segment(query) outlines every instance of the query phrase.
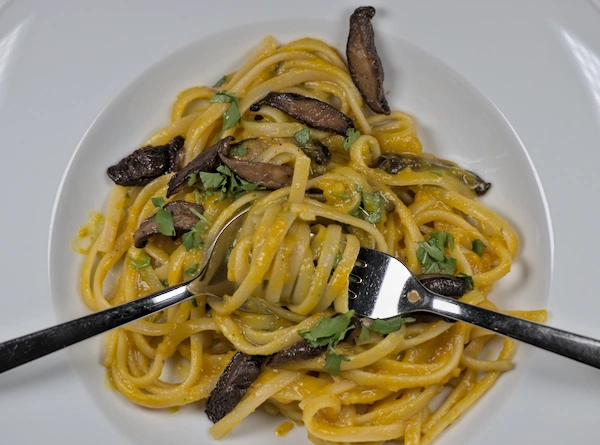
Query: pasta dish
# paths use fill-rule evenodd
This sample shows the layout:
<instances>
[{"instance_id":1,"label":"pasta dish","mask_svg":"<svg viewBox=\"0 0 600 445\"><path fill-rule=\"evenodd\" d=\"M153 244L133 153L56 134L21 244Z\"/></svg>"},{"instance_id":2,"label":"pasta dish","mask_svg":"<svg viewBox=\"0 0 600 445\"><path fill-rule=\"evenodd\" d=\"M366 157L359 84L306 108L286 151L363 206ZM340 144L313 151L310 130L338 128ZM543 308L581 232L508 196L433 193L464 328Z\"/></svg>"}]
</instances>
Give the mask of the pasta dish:
<instances>
[{"instance_id":1,"label":"pasta dish","mask_svg":"<svg viewBox=\"0 0 600 445\"><path fill-rule=\"evenodd\" d=\"M85 254L80 281L81 296L91 310L98 311L154 293L195 276L206 259L206 249L224 225L241 210L249 209L226 254L227 285L221 293L203 292L188 301L108 333L104 361L111 384L131 402L149 408L164 409L205 402L213 439L222 437L258 408L305 426L309 439L316 444L402 442L408 445L429 444L491 388L502 373L513 368L514 340L500 338L498 350L489 350L492 332L423 314L382 320L359 319L348 307L348 281L361 245L397 256L431 290L485 308L499 310L487 297L496 282L508 273L518 250L518 236L505 220L478 200L491 186L478 175L423 151L412 116L390 108L385 97L383 68L374 44L373 7L360 7L351 15L346 59L325 42L307 37L282 45L268 35L236 71L225 75L213 86L192 86L179 94L172 105L171 122L106 171L114 184L104 215L94 213L73 242L76 249ZM546 311L511 311L513 315L544 322Z\"/></svg>"}]
</instances>

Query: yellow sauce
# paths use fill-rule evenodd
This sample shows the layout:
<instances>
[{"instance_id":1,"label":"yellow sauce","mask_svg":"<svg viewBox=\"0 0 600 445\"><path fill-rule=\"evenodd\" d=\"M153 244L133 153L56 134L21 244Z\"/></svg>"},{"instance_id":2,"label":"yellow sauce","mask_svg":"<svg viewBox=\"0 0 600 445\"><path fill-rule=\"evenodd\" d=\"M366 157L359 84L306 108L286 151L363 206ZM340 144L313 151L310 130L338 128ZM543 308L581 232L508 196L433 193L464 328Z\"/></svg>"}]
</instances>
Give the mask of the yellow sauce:
<instances>
[{"instance_id":1,"label":"yellow sauce","mask_svg":"<svg viewBox=\"0 0 600 445\"><path fill-rule=\"evenodd\" d=\"M89 211L87 215L89 221L81 226L71 243L71 250L76 253L83 254L87 254L93 243L99 234L104 224L104 219L103 215L95 211Z\"/></svg>"},{"instance_id":2,"label":"yellow sauce","mask_svg":"<svg viewBox=\"0 0 600 445\"><path fill-rule=\"evenodd\" d=\"M294 425L291 421L286 421L282 423L275 429L275 434L280 437L284 437L286 435L293 429Z\"/></svg>"}]
</instances>

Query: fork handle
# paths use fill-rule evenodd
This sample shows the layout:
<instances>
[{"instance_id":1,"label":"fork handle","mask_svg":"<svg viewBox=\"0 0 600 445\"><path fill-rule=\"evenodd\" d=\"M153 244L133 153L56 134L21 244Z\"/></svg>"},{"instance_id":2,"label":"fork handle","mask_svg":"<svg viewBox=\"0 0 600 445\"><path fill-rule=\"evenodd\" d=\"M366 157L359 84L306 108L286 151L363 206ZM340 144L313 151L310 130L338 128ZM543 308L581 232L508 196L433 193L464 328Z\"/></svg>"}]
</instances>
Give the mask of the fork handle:
<instances>
[{"instance_id":1,"label":"fork handle","mask_svg":"<svg viewBox=\"0 0 600 445\"><path fill-rule=\"evenodd\" d=\"M494 311L458 301L433 293L424 288L419 289L420 300L414 303L415 310L435 313L458 321L462 321L558 354L600 369L600 341L594 339Z\"/></svg>"},{"instance_id":2,"label":"fork handle","mask_svg":"<svg viewBox=\"0 0 600 445\"><path fill-rule=\"evenodd\" d=\"M169 288L140 299L133 301L36 332L4 342L0 344L0 373L11 369L81 341L136 320L150 315L193 296L186 283L173 287Z\"/></svg>"}]
</instances>

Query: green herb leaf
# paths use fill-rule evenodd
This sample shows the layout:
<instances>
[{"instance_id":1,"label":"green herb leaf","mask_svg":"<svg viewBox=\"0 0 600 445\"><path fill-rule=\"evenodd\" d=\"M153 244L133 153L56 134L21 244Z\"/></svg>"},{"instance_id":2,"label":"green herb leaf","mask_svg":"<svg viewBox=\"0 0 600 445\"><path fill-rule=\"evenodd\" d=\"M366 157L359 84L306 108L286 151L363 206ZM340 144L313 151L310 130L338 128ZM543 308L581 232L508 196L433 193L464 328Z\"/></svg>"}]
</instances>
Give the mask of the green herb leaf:
<instances>
[{"instance_id":1,"label":"green herb leaf","mask_svg":"<svg viewBox=\"0 0 600 445\"><path fill-rule=\"evenodd\" d=\"M190 187L194 185L197 181L198 177L198 172L195 171L191 173L188 179L187 184Z\"/></svg>"},{"instance_id":2,"label":"green herb leaf","mask_svg":"<svg viewBox=\"0 0 600 445\"><path fill-rule=\"evenodd\" d=\"M359 186L356 187L357 192L361 194L361 204L350 212L351 215L355 217L361 217L366 221L373 224L380 223L383 212L384 200L378 190L372 194L367 193Z\"/></svg>"},{"instance_id":3,"label":"green herb leaf","mask_svg":"<svg viewBox=\"0 0 600 445\"><path fill-rule=\"evenodd\" d=\"M465 279L470 285L472 290L474 287L474 282L472 276L466 274L462 272L460 272L458 276L459 276Z\"/></svg>"},{"instance_id":4,"label":"green herb leaf","mask_svg":"<svg viewBox=\"0 0 600 445\"><path fill-rule=\"evenodd\" d=\"M241 118L238 107L237 102L233 101L230 105L228 109L223 116L223 126L221 132L221 134L230 129L234 127L240 122Z\"/></svg>"},{"instance_id":5,"label":"green herb leaf","mask_svg":"<svg viewBox=\"0 0 600 445\"><path fill-rule=\"evenodd\" d=\"M240 145L242 146L237 146L230 154L233 156L237 156L242 157L246 155L248 151L248 147L245 145Z\"/></svg>"},{"instance_id":6,"label":"green herb leaf","mask_svg":"<svg viewBox=\"0 0 600 445\"><path fill-rule=\"evenodd\" d=\"M472 242L472 251L481 257L483 253L483 250L485 246L483 242L481 240L477 239Z\"/></svg>"},{"instance_id":7,"label":"green herb leaf","mask_svg":"<svg viewBox=\"0 0 600 445\"><path fill-rule=\"evenodd\" d=\"M195 264L186 270L184 272L184 278L187 277L193 276L198 272L199 264L197 263Z\"/></svg>"},{"instance_id":8,"label":"green herb leaf","mask_svg":"<svg viewBox=\"0 0 600 445\"><path fill-rule=\"evenodd\" d=\"M371 333L369 327L368 327L364 324L362 324L361 333L360 331L359 340L362 341L369 341L371 338Z\"/></svg>"},{"instance_id":9,"label":"green herb leaf","mask_svg":"<svg viewBox=\"0 0 600 445\"><path fill-rule=\"evenodd\" d=\"M233 173L226 165L220 165L217 169L217 173L210 173L200 172L200 177L203 183L205 190L205 194L211 195L218 191L220 198L214 202L218 203L221 202L227 198L233 196L236 200L246 191L254 190L258 188L258 184L250 182ZM208 220L204 220L209 224Z\"/></svg>"},{"instance_id":10,"label":"green herb leaf","mask_svg":"<svg viewBox=\"0 0 600 445\"><path fill-rule=\"evenodd\" d=\"M425 242L419 242L419 249L423 249L434 261L439 262L443 261L445 259L445 255L443 251L438 247ZM419 258L422 256L418 254Z\"/></svg>"},{"instance_id":11,"label":"green herb leaf","mask_svg":"<svg viewBox=\"0 0 600 445\"><path fill-rule=\"evenodd\" d=\"M161 207L157 212L153 220L158 224L159 232L164 235L169 236L175 236L176 232L174 227L173 216L172 212Z\"/></svg>"},{"instance_id":12,"label":"green herb leaf","mask_svg":"<svg viewBox=\"0 0 600 445\"><path fill-rule=\"evenodd\" d=\"M382 197L377 190L373 195L362 192L362 207L367 211L368 215L363 219L366 221L374 224L380 222L382 214L382 210L384 201Z\"/></svg>"},{"instance_id":13,"label":"green herb leaf","mask_svg":"<svg viewBox=\"0 0 600 445\"><path fill-rule=\"evenodd\" d=\"M201 204L202 202L202 196L199 190L195 189L194 191L194 195L195 203L197 204Z\"/></svg>"},{"instance_id":14,"label":"green herb leaf","mask_svg":"<svg viewBox=\"0 0 600 445\"><path fill-rule=\"evenodd\" d=\"M314 347L327 346L330 348L334 348L344 337L346 333L354 327L350 324L350 320L354 314L354 310L350 310L345 314L340 315L330 318L324 318L319 321L316 326L311 329L298 331L299 335L304 338Z\"/></svg>"},{"instance_id":15,"label":"green herb leaf","mask_svg":"<svg viewBox=\"0 0 600 445\"><path fill-rule=\"evenodd\" d=\"M169 285L168 280L160 280L161 284L166 288L170 286Z\"/></svg>"},{"instance_id":16,"label":"green herb leaf","mask_svg":"<svg viewBox=\"0 0 600 445\"><path fill-rule=\"evenodd\" d=\"M373 330L381 335L386 335L390 333L398 331L404 323L413 322L416 320L414 318L398 316L388 319L378 319L373 322L371 326Z\"/></svg>"},{"instance_id":17,"label":"green herb leaf","mask_svg":"<svg viewBox=\"0 0 600 445\"><path fill-rule=\"evenodd\" d=\"M125 196L127 198L125 199L130 199L130 194L127 192Z\"/></svg>"},{"instance_id":18,"label":"green herb leaf","mask_svg":"<svg viewBox=\"0 0 600 445\"><path fill-rule=\"evenodd\" d=\"M195 209L194 208L190 208L190 212L194 214L204 225L209 227L213 225L212 224L205 216Z\"/></svg>"},{"instance_id":19,"label":"green herb leaf","mask_svg":"<svg viewBox=\"0 0 600 445\"><path fill-rule=\"evenodd\" d=\"M182 238L183 244L186 249L186 251L188 251L194 247L194 234L192 231L186 232L188 233L183 234Z\"/></svg>"},{"instance_id":20,"label":"green herb leaf","mask_svg":"<svg viewBox=\"0 0 600 445\"><path fill-rule=\"evenodd\" d=\"M164 198L160 197L155 197L151 199L151 200L155 208L161 208L164 206L165 202Z\"/></svg>"},{"instance_id":21,"label":"green herb leaf","mask_svg":"<svg viewBox=\"0 0 600 445\"><path fill-rule=\"evenodd\" d=\"M189 210L193 215L202 220L203 219L207 221L208 221L199 211L192 207L191 206Z\"/></svg>"},{"instance_id":22,"label":"green herb leaf","mask_svg":"<svg viewBox=\"0 0 600 445\"><path fill-rule=\"evenodd\" d=\"M428 171L434 175L439 177L443 176L443 172L442 170L432 169Z\"/></svg>"},{"instance_id":23,"label":"green herb leaf","mask_svg":"<svg viewBox=\"0 0 600 445\"><path fill-rule=\"evenodd\" d=\"M302 128L304 129L297 131L294 135L295 140L297 141L300 147L305 147L308 143L310 140L310 130L307 128Z\"/></svg>"},{"instance_id":24,"label":"green herb leaf","mask_svg":"<svg viewBox=\"0 0 600 445\"><path fill-rule=\"evenodd\" d=\"M193 248L197 248L205 244L203 240L202 241L201 235L207 233L206 224L201 219L189 232L185 233L182 237L183 244L187 251Z\"/></svg>"},{"instance_id":25,"label":"green herb leaf","mask_svg":"<svg viewBox=\"0 0 600 445\"><path fill-rule=\"evenodd\" d=\"M343 143L343 149L348 150L360 136L361 135L360 131L353 129L355 128L351 128L347 130L346 136L347 136Z\"/></svg>"},{"instance_id":26,"label":"green herb leaf","mask_svg":"<svg viewBox=\"0 0 600 445\"><path fill-rule=\"evenodd\" d=\"M442 250L447 246L450 250L454 250L454 243L455 243L453 235L447 232L443 231L435 231L430 233L430 240L433 239L440 250Z\"/></svg>"},{"instance_id":27,"label":"green herb leaf","mask_svg":"<svg viewBox=\"0 0 600 445\"><path fill-rule=\"evenodd\" d=\"M443 231L435 231L430 234L428 242L422 242L418 243L417 257L425 269L425 273L439 273L454 274L456 268L457 260L445 254L445 248L454 249L455 245L454 237L450 233Z\"/></svg>"},{"instance_id":28,"label":"green herb leaf","mask_svg":"<svg viewBox=\"0 0 600 445\"><path fill-rule=\"evenodd\" d=\"M328 351L325 356L325 361L324 370L328 372L334 376L338 376L340 372L341 361L349 361L346 355L339 354L335 351Z\"/></svg>"},{"instance_id":29,"label":"green herb leaf","mask_svg":"<svg viewBox=\"0 0 600 445\"><path fill-rule=\"evenodd\" d=\"M226 81L226 77L225 75L217 81L213 86L213 88L218 88L222 86L225 82Z\"/></svg>"},{"instance_id":30,"label":"green herb leaf","mask_svg":"<svg viewBox=\"0 0 600 445\"><path fill-rule=\"evenodd\" d=\"M226 177L220 173L200 172L200 178L205 189L217 189L226 183Z\"/></svg>"},{"instance_id":31,"label":"green herb leaf","mask_svg":"<svg viewBox=\"0 0 600 445\"><path fill-rule=\"evenodd\" d=\"M210 100L211 103L236 103L240 100L236 96L228 94L228 93L224 91L222 92L217 92Z\"/></svg>"},{"instance_id":32,"label":"green herb leaf","mask_svg":"<svg viewBox=\"0 0 600 445\"><path fill-rule=\"evenodd\" d=\"M138 254L137 258L130 256L129 257L132 262L133 266L137 269L141 269L147 267L151 265L151 257L146 254L142 251L142 252Z\"/></svg>"},{"instance_id":33,"label":"green herb leaf","mask_svg":"<svg viewBox=\"0 0 600 445\"><path fill-rule=\"evenodd\" d=\"M190 305L195 308L199 307L198 306L198 303L195 297L190 300L189 301Z\"/></svg>"}]
</instances>

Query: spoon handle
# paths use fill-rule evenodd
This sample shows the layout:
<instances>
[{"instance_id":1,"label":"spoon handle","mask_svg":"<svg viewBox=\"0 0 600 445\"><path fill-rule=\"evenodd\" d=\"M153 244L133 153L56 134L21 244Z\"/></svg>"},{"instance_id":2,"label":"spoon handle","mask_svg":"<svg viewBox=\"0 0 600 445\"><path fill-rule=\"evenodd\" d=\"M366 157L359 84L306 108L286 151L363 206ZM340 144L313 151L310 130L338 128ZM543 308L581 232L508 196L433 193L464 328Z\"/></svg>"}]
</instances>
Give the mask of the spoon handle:
<instances>
[{"instance_id":1,"label":"spoon handle","mask_svg":"<svg viewBox=\"0 0 600 445\"><path fill-rule=\"evenodd\" d=\"M193 296L185 282L142 298L36 332L4 342L0 344L0 373L21 365L91 337L160 311Z\"/></svg>"},{"instance_id":2,"label":"spoon handle","mask_svg":"<svg viewBox=\"0 0 600 445\"><path fill-rule=\"evenodd\" d=\"M445 316L452 319L465 322L555 353L600 369L600 341L594 339L519 318L458 301L430 292L423 287L419 292L421 299L415 305L414 310L426 311Z\"/></svg>"}]
</instances>

